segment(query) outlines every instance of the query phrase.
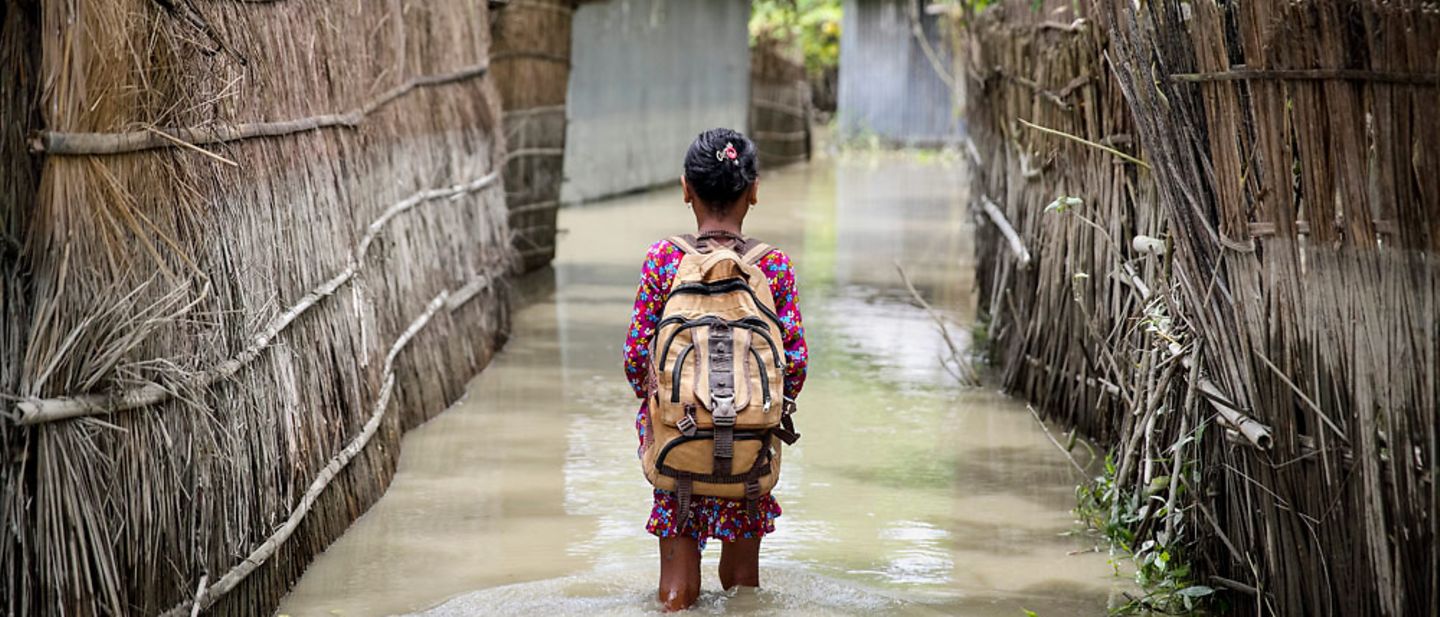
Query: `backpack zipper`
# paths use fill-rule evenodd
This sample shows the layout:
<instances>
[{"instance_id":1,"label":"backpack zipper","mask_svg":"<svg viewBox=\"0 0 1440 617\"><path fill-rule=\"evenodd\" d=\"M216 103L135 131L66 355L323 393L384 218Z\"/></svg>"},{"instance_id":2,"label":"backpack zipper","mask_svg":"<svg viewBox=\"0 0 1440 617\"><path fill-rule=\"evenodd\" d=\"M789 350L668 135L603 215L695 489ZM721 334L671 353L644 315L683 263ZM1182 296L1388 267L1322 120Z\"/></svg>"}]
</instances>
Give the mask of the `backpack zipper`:
<instances>
[{"instance_id":1,"label":"backpack zipper","mask_svg":"<svg viewBox=\"0 0 1440 617\"><path fill-rule=\"evenodd\" d=\"M672 316L664 320L656 327L657 335L661 325L672 319L681 324L667 338L663 347L656 347L660 352L657 369L664 372L670 347L675 337L682 331L690 328L709 325L725 324L750 330L761 335L770 345L777 369L784 367L784 363L778 346L770 335L768 326L754 323L757 318L749 317L733 321L728 321L712 316L699 318L692 321L680 316Z\"/></svg>"},{"instance_id":2,"label":"backpack zipper","mask_svg":"<svg viewBox=\"0 0 1440 617\"><path fill-rule=\"evenodd\" d=\"M666 366L665 361L668 356L668 351L675 337L682 331L694 327L698 327L704 325L712 325L715 323L724 321L718 318L710 317L703 317L692 321L680 316L674 316L664 319L656 328L657 336L661 325L668 321L675 320L682 324L675 329L667 338L664 346L661 350L658 369L664 371Z\"/></svg>"},{"instance_id":3,"label":"backpack zipper","mask_svg":"<svg viewBox=\"0 0 1440 617\"><path fill-rule=\"evenodd\" d=\"M768 326L758 325L746 320L750 318L728 322L732 327L738 327L752 331L762 336L767 342L771 348L772 352L772 357L775 359L777 368L783 367L783 362L781 358L780 349L768 332Z\"/></svg>"},{"instance_id":4,"label":"backpack zipper","mask_svg":"<svg viewBox=\"0 0 1440 617\"><path fill-rule=\"evenodd\" d=\"M680 381L684 363L686 358L694 348L693 343L684 348L679 353L673 368L672 381L672 395L671 402L677 403L680 402Z\"/></svg>"},{"instance_id":5,"label":"backpack zipper","mask_svg":"<svg viewBox=\"0 0 1440 617\"><path fill-rule=\"evenodd\" d=\"M760 378L762 384L764 413L768 413L771 405L771 400L769 380L765 367L764 362L761 358L759 353L752 345L749 350L756 362Z\"/></svg>"},{"instance_id":6,"label":"backpack zipper","mask_svg":"<svg viewBox=\"0 0 1440 617\"><path fill-rule=\"evenodd\" d=\"M759 310L774 323L778 330L784 331L778 315L759 301L758 296L745 280L737 278L733 278L711 283L705 283L695 282L682 284L673 288L670 293L672 297L676 294L687 294L716 295L741 290L746 291L750 296Z\"/></svg>"},{"instance_id":7,"label":"backpack zipper","mask_svg":"<svg viewBox=\"0 0 1440 617\"><path fill-rule=\"evenodd\" d=\"M664 445L657 456L655 465L657 469L662 467L666 458L672 449L681 444L696 440L713 439L714 430L697 430L694 435L690 436L681 435L671 440ZM756 440L761 439L764 431L734 431L733 440Z\"/></svg>"}]
</instances>

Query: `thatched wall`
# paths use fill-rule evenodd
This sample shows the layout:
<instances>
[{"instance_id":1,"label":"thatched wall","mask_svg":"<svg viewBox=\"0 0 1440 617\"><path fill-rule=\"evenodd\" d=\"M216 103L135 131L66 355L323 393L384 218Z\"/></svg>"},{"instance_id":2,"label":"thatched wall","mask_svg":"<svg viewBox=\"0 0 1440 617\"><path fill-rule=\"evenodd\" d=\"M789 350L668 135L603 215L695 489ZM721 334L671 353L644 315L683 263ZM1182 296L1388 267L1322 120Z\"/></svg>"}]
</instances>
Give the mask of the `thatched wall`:
<instances>
[{"instance_id":1,"label":"thatched wall","mask_svg":"<svg viewBox=\"0 0 1440 617\"><path fill-rule=\"evenodd\" d=\"M758 40L751 46L750 61L750 92L749 137L756 143L762 167L773 167L810 159L811 149L810 119L811 113L810 88L802 61L794 44L767 37Z\"/></svg>"},{"instance_id":2,"label":"thatched wall","mask_svg":"<svg viewBox=\"0 0 1440 617\"><path fill-rule=\"evenodd\" d=\"M570 69L571 23L576 2L572 0L510 0L503 3L491 3L492 58L494 79L502 101L506 139L513 156L506 167L505 176L512 234L526 271L547 265L554 257L556 234L556 219L562 182L566 124L566 100Z\"/></svg>"},{"instance_id":3,"label":"thatched wall","mask_svg":"<svg viewBox=\"0 0 1440 617\"><path fill-rule=\"evenodd\" d=\"M1426 615L1440 612L1440 551L1437 547L1437 402L1440 398L1440 272L1435 263L1440 237L1440 127L1433 110L1440 90L1440 11L1433 2L1207 2L1093 3L1081 23L1058 0L1032 12L1029 0L1015 0L970 20L963 69L971 81L966 109L977 162L977 214L988 222L979 240L982 299L1007 387L1043 404L1042 410L1114 445L1122 494L1154 504L1135 523L1138 538L1181 544L1198 537L1197 581L1226 589L1241 614L1314 615ZM1023 120L1090 141L1089 145L1024 125ZM1081 197L1049 212L1044 209L1059 196Z\"/></svg>"},{"instance_id":4,"label":"thatched wall","mask_svg":"<svg viewBox=\"0 0 1440 617\"><path fill-rule=\"evenodd\" d=\"M6 400L0 485L0 612L17 615L189 613L193 601L219 615L267 612L309 560L379 496L392 474L400 435L458 398L466 381L486 363L509 327L502 279L514 261L499 171L503 154L498 99L487 77L489 32L483 3L391 0L383 3L6 0L0 89L6 119L0 163L6 167L0 380ZM28 152L16 146L27 117L36 130Z\"/></svg>"}]
</instances>

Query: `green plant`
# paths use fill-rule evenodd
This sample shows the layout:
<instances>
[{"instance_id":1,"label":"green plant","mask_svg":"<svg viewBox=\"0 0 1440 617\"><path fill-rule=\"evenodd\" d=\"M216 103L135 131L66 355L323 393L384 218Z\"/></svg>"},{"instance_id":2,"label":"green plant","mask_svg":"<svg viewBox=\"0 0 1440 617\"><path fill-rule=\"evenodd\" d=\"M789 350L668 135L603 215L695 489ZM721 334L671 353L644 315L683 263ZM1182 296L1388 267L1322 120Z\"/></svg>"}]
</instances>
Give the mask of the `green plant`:
<instances>
[{"instance_id":1,"label":"green plant","mask_svg":"<svg viewBox=\"0 0 1440 617\"><path fill-rule=\"evenodd\" d=\"M988 312L981 312L970 326L968 351L973 364L993 365L995 357L994 341L990 337L992 318Z\"/></svg>"},{"instance_id":2,"label":"green plant","mask_svg":"<svg viewBox=\"0 0 1440 617\"><path fill-rule=\"evenodd\" d=\"M1133 562L1135 581L1144 594L1110 610L1116 616L1149 612L1179 615L1193 614L1213 604L1216 591L1212 588L1195 582L1188 559L1191 544L1187 539L1184 509L1175 507L1187 482L1172 483L1170 476L1158 476L1140 491L1126 490L1116 484L1117 467L1114 452L1107 454L1101 474L1092 481L1077 487L1076 515L1084 525L1098 533L1110 544L1112 553ZM1182 444L1199 437L1197 432L1181 439ZM1167 490L1171 485L1179 487L1173 494ZM1193 470L1183 469L1180 473L1193 475Z\"/></svg>"}]
</instances>

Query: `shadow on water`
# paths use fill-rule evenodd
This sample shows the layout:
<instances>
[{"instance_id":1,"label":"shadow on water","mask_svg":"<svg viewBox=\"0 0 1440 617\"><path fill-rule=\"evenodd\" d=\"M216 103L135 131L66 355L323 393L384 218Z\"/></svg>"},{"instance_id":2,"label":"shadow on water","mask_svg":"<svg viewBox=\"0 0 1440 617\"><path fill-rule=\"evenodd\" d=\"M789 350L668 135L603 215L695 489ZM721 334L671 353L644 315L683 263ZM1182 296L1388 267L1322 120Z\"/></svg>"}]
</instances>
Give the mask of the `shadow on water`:
<instances>
[{"instance_id":1,"label":"shadow on water","mask_svg":"<svg viewBox=\"0 0 1440 617\"><path fill-rule=\"evenodd\" d=\"M958 325L973 320L972 247L959 170L941 164L888 157L804 165L767 173L749 232L786 249L796 262L813 361L798 420L805 439L786 453L786 468L776 492L785 512L762 552L762 589L722 593L713 571L719 548L708 548L699 614L1020 615L1022 607L1047 616L1101 614L1111 596L1126 587L1085 536L1071 533L1074 475L1020 403L986 389L961 390L936 362L945 347L928 315L911 305L894 272L900 260L922 291ZM676 189L666 189L561 211L562 237L555 267L523 281L510 343L453 408L405 437L398 473L388 493L310 568L279 611L291 615L649 614L658 610L652 598L658 570L654 540L642 529L651 501L635 457L634 398L620 374L619 358L641 257L647 244L691 223Z\"/></svg>"}]
</instances>

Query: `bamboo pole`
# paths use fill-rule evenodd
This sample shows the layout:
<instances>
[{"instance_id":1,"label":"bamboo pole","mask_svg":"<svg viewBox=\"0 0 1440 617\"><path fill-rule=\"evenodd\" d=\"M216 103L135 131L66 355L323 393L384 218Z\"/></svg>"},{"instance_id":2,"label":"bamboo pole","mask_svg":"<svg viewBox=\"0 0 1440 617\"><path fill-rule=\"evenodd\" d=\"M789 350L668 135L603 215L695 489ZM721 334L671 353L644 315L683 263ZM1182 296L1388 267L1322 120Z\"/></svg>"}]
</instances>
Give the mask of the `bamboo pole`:
<instances>
[{"instance_id":1,"label":"bamboo pole","mask_svg":"<svg viewBox=\"0 0 1440 617\"><path fill-rule=\"evenodd\" d=\"M1269 450L1273 445L1270 427L1255 420L1237 408L1238 406L1215 384L1207 378L1199 376L1195 384L1199 391L1215 410L1222 422L1242 435L1248 443L1260 450ZM1194 360L1189 354L1181 358L1181 363L1188 368L1193 368Z\"/></svg>"},{"instance_id":2,"label":"bamboo pole","mask_svg":"<svg viewBox=\"0 0 1440 617\"><path fill-rule=\"evenodd\" d=\"M1031 255L1023 241L995 202L985 195L980 195L981 204L984 211L1006 239L1019 264L1020 269L1028 269L1032 261Z\"/></svg>"},{"instance_id":3,"label":"bamboo pole","mask_svg":"<svg viewBox=\"0 0 1440 617\"><path fill-rule=\"evenodd\" d=\"M1354 69L1251 69L1240 64L1229 70L1199 73L1181 73L1169 75L1172 82L1200 83L1254 80L1284 80L1307 81L1341 80L1412 85L1432 86L1440 84L1440 74L1430 73L1403 73Z\"/></svg>"},{"instance_id":4,"label":"bamboo pole","mask_svg":"<svg viewBox=\"0 0 1440 617\"><path fill-rule=\"evenodd\" d=\"M41 131L31 138L31 151L53 155L106 155L173 147L187 147L199 150L198 146L262 137L281 136L332 127L352 128L358 126L366 116L418 88L441 85L482 76L488 71L488 65L481 64L435 75L417 76L385 92L356 109L336 114L325 114L283 121L219 125L210 127L160 128L149 127L139 131L108 133Z\"/></svg>"},{"instance_id":5,"label":"bamboo pole","mask_svg":"<svg viewBox=\"0 0 1440 617\"><path fill-rule=\"evenodd\" d=\"M420 191L393 205L369 225L344 269L310 291L288 309L270 320L245 348L233 357L186 380L185 385L194 388L204 388L234 375L258 356L274 339L300 316L354 278L363 267L371 245L387 224L397 216L423 203L481 190L491 186L499 179L499 172L495 171L469 183ZM32 397L15 404L22 414L18 424L31 425L80 417L101 415L151 406L173 398L176 388L158 383L151 383L143 386L109 394L82 394L41 399Z\"/></svg>"}]
</instances>

